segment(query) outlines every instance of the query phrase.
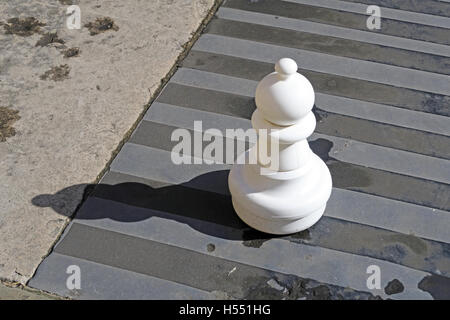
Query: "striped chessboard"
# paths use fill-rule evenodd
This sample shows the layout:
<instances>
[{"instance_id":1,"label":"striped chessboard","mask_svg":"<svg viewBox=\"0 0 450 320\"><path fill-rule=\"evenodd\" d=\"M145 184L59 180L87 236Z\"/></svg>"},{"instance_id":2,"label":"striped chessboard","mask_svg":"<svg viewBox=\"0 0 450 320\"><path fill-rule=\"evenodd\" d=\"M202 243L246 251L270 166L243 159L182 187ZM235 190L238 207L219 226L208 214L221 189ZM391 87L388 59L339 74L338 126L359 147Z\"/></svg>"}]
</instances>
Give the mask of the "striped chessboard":
<instances>
[{"instance_id":1,"label":"striped chessboard","mask_svg":"<svg viewBox=\"0 0 450 320\"><path fill-rule=\"evenodd\" d=\"M137 299L372 299L377 298L414 299L450 298L450 22L450 2L433 0L285 0L259 1L227 0L223 5L112 163L110 169L83 204L51 254L46 258L29 284L34 287L74 298ZM275 237L254 231L240 221L232 208L227 183L229 164L173 164L171 133L178 128L185 128L194 135L194 121L202 121L202 130L250 128L250 117L255 108L254 93L257 82L273 70L274 63L281 57L292 57L299 66L299 71L311 81L316 91L315 113L318 123L310 142L311 147L327 164L332 174L334 189L323 218L310 229L290 236ZM381 30L369 30L366 25L368 5L381 5ZM69 265L78 265L81 271L81 290L69 290L66 285ZM381 289L371 289L367 285L369 266L380 267ZM190 156L199 157L194 151Z\"/></svg>"}]
</instances>

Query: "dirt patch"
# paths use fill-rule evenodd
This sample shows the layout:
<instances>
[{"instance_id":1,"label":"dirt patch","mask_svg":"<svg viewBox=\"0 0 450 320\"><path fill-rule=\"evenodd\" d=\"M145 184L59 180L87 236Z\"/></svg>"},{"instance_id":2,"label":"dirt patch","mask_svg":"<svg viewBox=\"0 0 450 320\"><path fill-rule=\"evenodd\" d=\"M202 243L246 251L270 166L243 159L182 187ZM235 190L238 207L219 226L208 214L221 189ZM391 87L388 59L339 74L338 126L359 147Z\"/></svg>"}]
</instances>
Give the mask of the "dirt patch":
<instances>
[{"instance_id":1,"label":"dirt patch","mask_svg":"<svg viewBox=\"0 0 450 320\"><path fill-rule=\"evenodd\" d=\"M288 238L294 239L298 239L302 241L307 241L311 240L311 234L309 229L306 229L306 230L293 234L289 237L286 238L290 239Z\"/></svg>"},{"instance_id":2,"label":"dirt patch","mask_svg":"<svg viewBox=\"0 0 450 320\"><path fill-rule=\"evenodd\" d=\"M36 33L40 33L40 27L47 25L41 22L35 18L31 17L19 18L15 17L8 20L3 25L6 34L13 34L21 36L30 36Z\"/></svg>"},{"instance_id":3,"label":"dirt patch","mask_svg":"<svg viewBox=\"0 0 450 320\"><path fill-rule=\"evenodd\" d=\"M15 129L12 126L16 121L20 119L19 112L16 110L11 109L6 107L0 107L0 142L4 142L7 138L15 135L16 133Z\"/></svg>"},{"instance_id":4,"label":"dirt patch","mask_svg":"<svg viewBox=\"0 0 450 320\"><path fill-rule=\"evenodd\" d=\"M242 244L247 247L260 248L264 243L272 238L274 238L277 236L267 234L253 229L247 229L243 231L242 236Z\"/></svg>"},{"instance_id":5,"label":"dirt patch","mask_svg":"<svg viewBox=\"0 0 450 320\"><path fill-rule=\"evenodd\" d=\"M58 37L57 33L56 32L54 33L47 33L43 34L39 40L37 42L35 46L39 46L43 47L48 45L51 44L63 44L66 42Z\"/></svg>"},{"instance_id":6,"label":"dirt patch","mask_svg":"<svg viewBox=\"0 0 450 320\"><path fill-rule=\"evenodd\" d=\"M432 274L423 278L418 285L418 288L429 293L434 299L441 300L450 300L450 278L439 275Z\"/></svg>"},{"instance_id":7,"label":"dirt patch","mask_svg":"<svg viewBox=\"0 0 450 320\"><path fill-rule=\"evenodd\" d=\"M58 66L56 66L47 71L42 75L40 77L41 80L46 80L61 81L67 79L70 71L70 67L66 64Z\"/></svg>"},{"instance_id":8,"label":"dirt patch","mask_svg":"<svg viewBox=\"0 0 450 320\"><path fill-rule=\"evenodd\" d=\"M274 274L271 272L264 276L251 276L243 280L244 285L248 288L244 299L255 300L333 300L381 300L381 297L375 296L368 292L364 292L356 291L352 289L339 287L327 284L320 283L311 279L306 279L291 275Z\"/></svg>"},{"instance_id":9,"label":"dirt patch","mask_svg":"<svg viewBox=\"0 0 450 320\"><path fill-rule=\"evenodd\" d=\"M93 22L89 22L83 26L87 27L90 32L91 37L92 36L111 30L117 31L120 29L119 28L115 23L112 18L108 17L104 17L102 18L98 18Z\"/></svg>"},{"instance_id":10,"label":"dirt patch","mask_svg":"<svg viewBox=\"0 0 450 320\"><path fill-rule=\"evenodd\" d=\"M78 47L72 47L74 48L70 48L64 51L63 52L64 58L76 57L80 55L81 51Z\"/></svg>"},{"instance_id":11,"label":"dirt patch","mask_svg":"<svg viewBox=\"0 0 450 320\"><path fill-rule=\"evenodd\" d=\"M394 279L387 284L384 290L386 294L390 295L400 293L404 291L404 287L402 283L397 279Z\"/></svg>"}]
</instances>

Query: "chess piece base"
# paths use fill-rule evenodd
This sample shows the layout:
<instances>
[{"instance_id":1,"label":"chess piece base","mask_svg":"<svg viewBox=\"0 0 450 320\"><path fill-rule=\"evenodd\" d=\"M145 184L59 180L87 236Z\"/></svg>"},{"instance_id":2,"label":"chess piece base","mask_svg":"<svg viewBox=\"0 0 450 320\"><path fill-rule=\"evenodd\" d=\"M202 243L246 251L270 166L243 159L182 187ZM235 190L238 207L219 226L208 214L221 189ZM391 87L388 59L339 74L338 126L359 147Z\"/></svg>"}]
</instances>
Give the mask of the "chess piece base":
<instances>
[{"instance_id":1,"label":"chess piece base","mask_svg":"<svg viewBox=\"0 0 450 320\"><path fill-rule=\"evenodd\" d=\"M325 209L325 205L317 210L304 217L297 220L270 220L262 218L247 210L238 203L232 199L233 206L239 218L243 221L249 226L259 231L271 234L282 235L296 233L305 230L309 228L313 225L321 218L323 214Z\"/></svg>"},{"instance_id":2,"label":"chess piece base","mask_svg":"<svg viewBox=\"0 0 450 320\"><path fill-rule=\"evenodd\" d=\"M284 172L261 172L259 165L244 164L232 166L229 177L229 184L234 209L240 218L251 227L263 232L280 235L295 233L307 229L317 222L323 214L332 189L331 175L325 163L316 155L312 153L306 165L296 170Z\"/></svg>"}]
</instances>

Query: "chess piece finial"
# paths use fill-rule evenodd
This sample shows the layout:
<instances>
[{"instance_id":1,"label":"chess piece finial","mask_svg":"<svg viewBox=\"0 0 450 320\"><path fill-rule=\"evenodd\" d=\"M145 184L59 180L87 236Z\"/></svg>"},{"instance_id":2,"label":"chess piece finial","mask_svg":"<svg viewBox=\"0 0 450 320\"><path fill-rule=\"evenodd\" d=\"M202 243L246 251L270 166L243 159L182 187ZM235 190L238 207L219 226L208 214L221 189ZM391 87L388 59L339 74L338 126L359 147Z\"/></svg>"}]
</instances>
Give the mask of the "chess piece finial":
<instances>
[{"instance_id":1,"label":"chess piece finial","mask_svg":"<svg viewBox=\"0 0 450 320\"><path fill-rule=\"evenodd\" d=\"M287 58L282 58L275 64L275 71L262 79L258 84L255 95L255 100L258 110L262 112L264 118L269 121L280 126L286 126L295 124L304 116L311 111L314 104L314 91L310 82L303 76L297 72L297 65L294 60Z\"/></svg>"},{"instance_id":2,"label":"chess piece finial","mask_svg":"<svg viewBox=\"0 0 450 320\"><path fill-rule=\"evenodd\" d=\"M230 172L229 179L229 186L234 208L241 219L255 229L272 234L287 234L297 232L308 228L319 220L325 209L326 203L330 197L332 185L330 173L324 162L312 152L306 139L313 133L316 124L316 120L311 110L314 104L314 91L310 82L303 76L297 72L297 65L293 59L283 58L276 63L274 72L264 77L257 86L255 94L256 109L252 116L252 125L255 130L266 129L272 138L276 138L276 143L271 143L271 148L277 148L279 156L276 169L260 170L266 166L259 158L257 164L234 164ZM252 148L258 148L258 144Z\"/></svg>"}]
</instances>

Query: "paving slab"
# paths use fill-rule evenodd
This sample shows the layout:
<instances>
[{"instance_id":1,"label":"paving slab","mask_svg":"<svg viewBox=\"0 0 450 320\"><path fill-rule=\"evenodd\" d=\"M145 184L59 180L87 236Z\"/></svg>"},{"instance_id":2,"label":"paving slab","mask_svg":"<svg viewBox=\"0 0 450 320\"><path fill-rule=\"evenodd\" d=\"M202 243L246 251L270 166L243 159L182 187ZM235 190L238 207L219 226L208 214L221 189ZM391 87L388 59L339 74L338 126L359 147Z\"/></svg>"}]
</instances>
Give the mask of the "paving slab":
<instances>
[{"instance_id":1,"label":"paving slab","mask_svg":"<svg viewBox=\"0 0 450 320\"><path fill-rule=\"evenodd\" d=\"M18 0L0 2L0 235L0 278L25 283L33 274L37 266L47 254L81 201L86 184L94 183L127 133L133 126L195 33L214 5L214 0L167 0L149 1L127 0L122 1L66 0L36 1ZM70 4L80 7L81 29L68 29L66 25L66 11ZM62 197L50 198L46 196L73 185Z\"/></svg>"},{"instance_id":2,"label":"paving slab","mask_svg":"<svg viewBox=\"0 0 450 320\"><path fill-rule=\"evenodd\" d=\"M292 0L254 1L226 0L173 76L146 113L98 183L87 186L91 191L52 252L42 263L28 285L32 287L79 299L117 298L142 299L236 298L241 299L450 299L450 189L448 171L450 160L449 112L450 90L448 71L440 68L447 64L450 32L446 15L448 4L424 6L403 2L397 6L387 0L388 17L382 20L383 29L375 32L367 29L361 2ZM283 56L294 58L300 66L300 72L310 79L317 93L314 111L318 122L310 141L311 148L326 162L332 175L334 189L323 218L309 229L296 234L278 237L257 232L239 220L233 209L227 181L230 165L225 158L210 164L174 164L171 159L177 141L172 141L170 134L181 127L195 137L211 129L249 129L251 115L255 108L253 93L257 81L273 70L273 63ZM75 290L68 289L66 268L74 265L80 267L81 287ZM201 159L212 160L194 148L183 150L183 158L193 162ZM380 287L368 287L369 270L377 267L381 272ZM69 194L80 185L72 185L38 199L57 199ZM223 145L231 138L216 133L210 135ZM50 203L53 210L63 213L64 209ZM196 120L203 120L201 129L193 124ZM234 149L232 159L240 152ZM425 50L425 43L434 44Z\"/></svg>"}]
</instances>

